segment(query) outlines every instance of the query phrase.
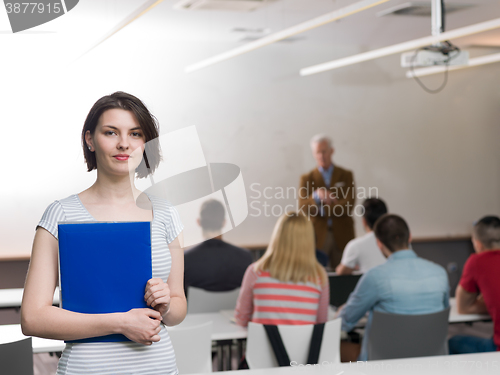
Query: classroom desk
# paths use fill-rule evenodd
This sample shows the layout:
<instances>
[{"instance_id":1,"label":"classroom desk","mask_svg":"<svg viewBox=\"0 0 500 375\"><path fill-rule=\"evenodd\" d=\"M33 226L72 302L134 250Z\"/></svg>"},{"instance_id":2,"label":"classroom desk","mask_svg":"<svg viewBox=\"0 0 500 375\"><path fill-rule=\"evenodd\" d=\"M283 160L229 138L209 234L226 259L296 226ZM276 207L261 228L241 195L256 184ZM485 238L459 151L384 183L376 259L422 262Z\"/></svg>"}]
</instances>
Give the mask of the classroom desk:
<instances>
[{"instance_id":1,"label":"classroom desk","mask_svg":"<svg viewBox=\"0 0 500 375\"><path fill-rule=\"evenodd\" d=\"M247 336L247 328L236 325L230 318L230 314L226 311L215 313L211 313L191 314L187 315L185 319L178 327L185 327L198 325L209 321L213 321L212 341L220 341L238 339L245 339ZM458 323L482 321L488 321L492 319L489 315L472 314L464 315L457 314L455 299L451 297L450 302L451 307L449 324ZM65 345L63 341L37 338L33 338L33 348L35 353L62 351ZM23 338L21 331L20 324L14 325L0 325L0 340L7 342L9 338L13 340ZM329 311L329 318L333 319L333 311ZM168 329L175 329L174 326Z\"/></svg>"},{"instance_id":2,"label":"classroom desk","mask_svg":"<svg viewBox=\"0 0 500 375\"><path fill-rule=\"evenodd\" d=\"M14 289L0 289L0 308L20 308L22 300L23 294L23 288L16 288ZM56 288L53 298L53 305L59 305L59 288Z\"/></svg>"},{"instance_id":3,"label":"classroom desk","mask_svg":"<svg viewBox=\"0 0 500 375\"><path fill-rule=\"evenodd\" d=\"M456 300L455 298L450 298L450 307L451 307L450 311L449 322L450 324L457 323L470 323L478 321L491 321L491 316L487 314L459 314L457 309Z\"/></svg>"},{"instance_id":4,"label":"classroom desk","mask_svg":"<svg viewBox=\"0 0 500 375\"><path fill-rule=\"evenodd\" d=\"M65 343L60 340L42 339L44 338L33 337L32 340L33 353L61 352L65 348ZM24 339L27 337L22 334L21 327L19 324L15 324L11 325L0 325L0 344Z\"/></svg>"},{"instance_id":5,"label":"classroom desk","mask_svg":"<svg viewBox=\"0 0 500 375\"><path fill-rule=\"evenodd\" d=\"M226 311L221 311L223 312L209 313L188 314L182 323L175 327L187 327L199 325L212 320L213 325L212 336L211 335L212 341L217 341L239 339L243 339L247 337L247 328L239 326L232 322ZM167 329L176 329L174 327L170 327Z\"/></svg>"},{"instance_id":6,"label":"classroom desk","mask_svg":"<svg viewBox=\"0 0 500 375\"><path fill-rule=\"evenodd\" d=\"M243 339L247 337L247 329L231 322L227 315L220 313L206 313L204 314L193 314L187 315L185 319L178 327L185 327L197 325L210 321L214 322L213 323L212 341L220 341L236 339ZM54 352L58 352L63 350L65 346L64 342L60 340L52 340L33 337L33 353ZM8 342L22 339L26 337L22 333L20 324L13 324L11 325L0 325L0 343ZM168 329L175 329L175 327L169 327Z\"/></svg>"},{"instance_id":7,"label":"classroom desk","mask_svg":"<svg viewBox=\"0 0 500 375\"><path fill-rule=\"evenodd\" d=\"M220 340L246 338L246 329L229 322L229 318L225 314L215 313L209 313L205 314L188 314L182 325L195 325L203 323L205 321L212 320L214 325L214 335L213 340ZM455 298L450 298L450 314L449 323L457 323L481 321L490 321L491 317L487 314L458 314ZM23 288L18 288L14 289L0 289L0 308L17 308L21 307ZM59 305L59 290L57 287L53 297L53 305ZM329 319L333 318L333 312L329 311Z\"/></svg>"},{"instance_id":8,"label":"classroom desk","mask_svg":"<svg viewBox=\"0 0 500 375\"><path fill-rule=\"evenodd\" d=\"M450 298L449 301L450 307L449 324L466 323L472 323L482 321L491 321L491 316L487 314L459 314L457 309L456 302L456 298ZM366 324L368 318L364 317L356 324L356 328L363 328ZM329 320L333 319L334 313L331 309L329 312Z\"/></svg>"},{"instance_id":9,"label":"classroom desk","mask_svg":"<svg viewBox=\"0 0 500 375\"><path fill-rule=\"evenodd\" d=\"M457 355L411 358L374 361L351 363L324 363L319 365L282 367L254 370L248 370L228 371L223 374L228 375L327 375L430 375L497 375L500 371L500 352L493 352L491 353L481 353ZM198 375L213 375L213 373L206 373Z\"/></svg>"},{"instance_id":10,"label":"classroom desk","mask_svg":"<svg viewBox=\"0 0 500 375\"><path fill-rule=\"evenodd\" d=\"M299 366L257 370L226 371L226 375L280 375L303 374L358 375L404 375L408 374L431 375L469 375L498 374L500 370L500 352L482 353L459 355L398 359L394 360L374 361L356 364L352 363L333 364L329 363L315 366ZM57 340L33 338L33 353L53 352L62 351L64 347L64 342ZM0 327L0 344L7 342L24 338L19 325L5 325ZM209 375L214 373L205 373Z\"/></svg>"}]
</instances>

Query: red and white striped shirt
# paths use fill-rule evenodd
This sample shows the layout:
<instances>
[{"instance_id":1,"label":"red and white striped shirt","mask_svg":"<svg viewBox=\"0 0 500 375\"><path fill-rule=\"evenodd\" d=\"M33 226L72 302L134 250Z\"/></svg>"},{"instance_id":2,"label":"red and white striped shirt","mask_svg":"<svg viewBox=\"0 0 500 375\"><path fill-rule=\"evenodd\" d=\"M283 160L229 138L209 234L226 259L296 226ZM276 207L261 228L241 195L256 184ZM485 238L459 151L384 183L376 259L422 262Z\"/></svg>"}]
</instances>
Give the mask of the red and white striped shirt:
<instances>
[{"instance_id":1,"label":"red and white striped shirt","mask_svg":"<svg viewBox=\"0 0 500 375\"><path fill-rule=\"evenodd\" d=\"M255 271L252 263L246 270L242 283L235 311L235 318L238 325L247 326L249 321L257 323L274 325L283 324L291 325L323 323L327 321L329 300L329 286L328 282L324 285L318 285L311 282L303 283L283 282L271 277L268 271Z\"/></svg>"}]
</instances>

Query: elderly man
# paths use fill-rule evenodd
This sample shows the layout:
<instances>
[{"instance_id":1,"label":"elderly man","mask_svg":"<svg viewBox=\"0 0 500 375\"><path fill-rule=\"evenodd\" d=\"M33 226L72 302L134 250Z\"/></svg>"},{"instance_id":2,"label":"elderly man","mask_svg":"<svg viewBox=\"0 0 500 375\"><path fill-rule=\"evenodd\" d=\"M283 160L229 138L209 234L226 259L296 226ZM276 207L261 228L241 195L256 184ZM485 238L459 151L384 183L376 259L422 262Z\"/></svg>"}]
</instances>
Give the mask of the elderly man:
<instances>
[{"instance_id":1,"label":"elderly man","mask_svg":"<svg viewBox=\"0 0 500 375\"><path fill-rule=\"evenodd\" d=\"M312 152L318 166L308 173L301 176L299 194L299 208L310 217L315 229L316 239L316 246L328 255L330 259L330 266L333 270L340 262L343 250L347 243L354 238L354 226L352 216L354 211L355 189L352 172L332 163L332 157L334 149L330 138L324 135L317 135L311 139Z\"/></svg>"}]
</instances>

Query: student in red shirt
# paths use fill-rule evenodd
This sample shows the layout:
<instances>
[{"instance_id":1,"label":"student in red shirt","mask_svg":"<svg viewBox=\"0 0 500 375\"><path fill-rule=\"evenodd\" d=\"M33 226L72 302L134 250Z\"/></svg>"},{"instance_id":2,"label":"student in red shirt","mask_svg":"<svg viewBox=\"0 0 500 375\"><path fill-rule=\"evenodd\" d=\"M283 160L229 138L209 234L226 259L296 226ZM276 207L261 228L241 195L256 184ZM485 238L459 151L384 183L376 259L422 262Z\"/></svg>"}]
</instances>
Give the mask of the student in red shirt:
<instances>
[{"instance_id":1,"label":"student in red shirt","mask_svg":"<svg viewBox=\"0 0 500 375\"><path fill-rule=\"evenodd\" d=\"M493 338L487 339L471 336L454 336L449 341L449 348L450 354L454 354L497 351L500 346L500 228L500 218L493 216L486 216L475 223L473 231L472 240L476 254L472 254L468 259L465 265L460 282L456 290L456 296L458 312L462 314L479 314L490 313L494 324L494 333Z\"/></svg>"}]
</instances>

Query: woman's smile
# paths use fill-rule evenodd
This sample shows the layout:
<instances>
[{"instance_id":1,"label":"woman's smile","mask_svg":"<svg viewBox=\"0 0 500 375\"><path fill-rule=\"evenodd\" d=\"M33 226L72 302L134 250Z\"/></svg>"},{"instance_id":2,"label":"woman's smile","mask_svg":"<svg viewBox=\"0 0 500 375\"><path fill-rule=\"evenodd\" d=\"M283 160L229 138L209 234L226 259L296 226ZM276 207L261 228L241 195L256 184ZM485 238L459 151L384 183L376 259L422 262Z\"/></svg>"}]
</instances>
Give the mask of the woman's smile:
<instances>
[{"instance_id":1,"label":"woman's smile","mask_svg":"<svg viewBox=\"0 0 500 375\"><path fill-rule=\"evenodd\" d=\"M129 157L131 156L127 154L117 154L119 155L114 155L114 158L120 161L128 161Z\"/></svg>"}]
</instances>

